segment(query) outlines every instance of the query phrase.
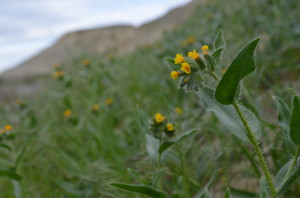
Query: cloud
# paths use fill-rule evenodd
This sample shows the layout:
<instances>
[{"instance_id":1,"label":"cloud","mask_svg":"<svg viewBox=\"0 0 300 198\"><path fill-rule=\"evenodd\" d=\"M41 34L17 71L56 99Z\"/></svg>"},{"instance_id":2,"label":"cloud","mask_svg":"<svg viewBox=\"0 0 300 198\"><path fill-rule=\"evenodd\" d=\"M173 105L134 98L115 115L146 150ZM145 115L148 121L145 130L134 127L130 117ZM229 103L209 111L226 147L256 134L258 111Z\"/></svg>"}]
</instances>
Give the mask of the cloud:
<instances>
[{"instance_id":1,"label":"cloud","mask_svg":"<svg viewBox=\"0 0 300 198\"><path fill-rule=\"evenodd\" d=\"M111 24L129 24L137 26L141 24L165 14L168 10L172 8L188 2L190 0L151 0L153 1L145 0L71 0L26 0L0 1L0 27L0 57L2 61L0 67L0 72L27 58L56 40L65 33L82 29L87 29L95 27L107 26Z\"/></svg>"}]
</instances>

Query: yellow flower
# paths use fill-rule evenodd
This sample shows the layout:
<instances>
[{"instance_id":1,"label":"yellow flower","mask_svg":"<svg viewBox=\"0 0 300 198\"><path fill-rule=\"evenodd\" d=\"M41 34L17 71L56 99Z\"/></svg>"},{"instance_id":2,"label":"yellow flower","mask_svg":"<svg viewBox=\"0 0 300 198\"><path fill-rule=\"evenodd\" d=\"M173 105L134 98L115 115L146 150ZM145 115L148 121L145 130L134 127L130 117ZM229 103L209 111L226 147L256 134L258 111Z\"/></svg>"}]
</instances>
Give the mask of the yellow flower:
<instances>
[{"instance_id":1,"label":"yellow flower","mask_svg":"<svg viewBox=\"0 0 300 198\"><path fill-rule=\"evenodd\" d=\"M176 57L174 58L175 64L179 64L184 62L185 61L184 57L180 54L176 54Z\"/></svg>"},{"instance_id":2,"label":"yellow flower","mask_svg":"<svg viewBox=\"0 0 300 198\"><path fill-rule=\"evenodd\" d=\"M81 61L82 65L86 67L90 66L90 61L87 59L85 59Z\"/></svg>"},{"instance_id":3,"label":"yellow flower","mask_svg":"<svg viewBox=\"0 0 300 198\"><path fill-rule=\"evenodd\" d=\"M56 69L60 68L60 64L59 63L55 63L51 66L55 69Z\"/></svg>"},{"instance_id":4,"label":"yellow flower","mask_svg":"<svg viewBox=\"0 0 300 198\"><path fill-rule=\"evenodd\" d=\"M61 70L59 71L54 72L52 76L54 77L52 78L59 78L63 77L64 73L65 72Z\"/></svg>"},{"instance_id":5,"label":"yellow flower","mask_svg":"<svg viewBox=\"0 0 300 198\"><path fill-rule=\"evenodd\" d=\"M175 79L180 75L180 72L174 71L172 71L170 75L172 79L176 80Z\"/></svg>"},{"instance_id":6,"label":"yellow flower","mask_svg":"<svg viewBox=\"0 0 300 198\"><path fill-rule=\"evenodd\" d=\"M188 57L193 58L195 60L197 60L199 58L199 54L197 53L195 49L191 52L188 52Z\"/></svg>"},{"instance_id":7,"label":"yellow flower","mask_svg":"<svg viewBox=\"0 0 300 198\"><path fill-rule=\"evenodd\" d=\"M98 104L94 104L92 107L93 112L94 111L98 111L100 108Z\"/></svg>"},{"instance_id":8,"label":"yellow flower","mask_svg":"<svg viewBox=\"0 0 300 198\"><path fill-rule=\"evenodd\" d=\"M111 98L107 98L105 101L106 106L107 105L111 105L113 103L113 99Z\"/></svg>"},{"instance_id":9,"label":"yellow flower","mask_svg":"<svg viewBox=\"0 0 300 198\"><path fill-rule=\"evenodd\" d=\"M24 103L20 100L18 99L14 102L18 105L22 105Z\"/></svg>"},{"instance_id":10,"label":"yellow flower","mask_svg":"<svg viewBox=\"0 0 300 198\"><path fill-rule=\"evenodd\" d=\"M64 111L63 116L66 118L70 117L72 115L72 111L70 109L66 109L68 110Z\"/></svg>"},{"instance_id":11,"label":"yellow flower","mask_svg":"<svg viewBox=\"0 0 300 198\"><path fill-rule=\"evenodd\" d=\"M179 114L183 114L183 111L180 107L176 107L175 110L176 113Z\"/></svg>"},{"instance_id":12,"label":"yellow flower","mask_svg":"<svg viewBox=\"0 0 300 198\"><path fill-rule=\"evenodd\" d=\"M203 52L204 55L208 55L209 49L210 48L206 45L203 45L205 46L201 46L203 47L201 48Z\"/></svg>"},{"instance_id":13,"label":"yellow flower","mask_svg":"<svg viewBox=\"0 0 300 198\"><path fill-rule=\"evenodd\" d=\"M174 125L170 123L169 122L166 126L166 130L169 132L173 132L174 130Z\"/></svg>"},{"instance_id":14,"label":"yellow flower","mask_svg":"<svg viewBox=\"0 0 300 198\"><path fill-rule=\"evenodd\" d=\"M183 62L182 65L181 70L188 74L190 74L191 73L191 69L189 64L187 62Z\"/></svg>"},{"instance_id":15,"label":"yellow flower","mask_svg":"<svg viewBox=\"0 0 300 198\"><path fill-rule=\"evenodd\" d=\"M110 53L106 55L106 56L108 60L112 60L113 58L113 54Z\"/></svg>"},{"instance_id":16,"label":"yellow flower","mask_svg":"<svg viewBox=\"0 0 300 198\"><path fill-rule=\"evenodd\" d=\"M161 114L159 113L157 113L154 115L154 119L156 123L162 123L165 119L165 117Z\"/></svg>"},{"instance_id":17,"label":"yellow flower","mask_svg":"<svg viewBox=\"0 0 300 198\"><path fill-rule=\"evenodd\" d=\"M7 131L11 131L12 130L12 126L10 125L5 125L4 130Z\"/></svg>"},{"instance_id":18,"label":"yellow flower","mask_svg":"<svg viewBox=\"0 0 300 198\"><path fill-rule=\"evenodd\" d=\"M196 41L195 37L191 36L189 36L189 37L182 41L181 44L183 46L191 45L192 44Z\"/></svg>"}]
</instances>

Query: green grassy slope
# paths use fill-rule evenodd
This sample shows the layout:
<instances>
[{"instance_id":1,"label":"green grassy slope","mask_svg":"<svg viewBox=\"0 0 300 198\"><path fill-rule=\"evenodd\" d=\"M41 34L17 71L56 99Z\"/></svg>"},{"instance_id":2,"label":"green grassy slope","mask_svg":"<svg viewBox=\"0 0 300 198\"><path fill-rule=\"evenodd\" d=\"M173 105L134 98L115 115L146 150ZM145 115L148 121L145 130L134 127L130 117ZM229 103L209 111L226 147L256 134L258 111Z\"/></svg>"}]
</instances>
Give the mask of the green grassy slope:
<instances>
[{"instance_id":1,"label":"green grassy slope","mask_svg":"<svg viewBox=\"0 0 300 198\"><path fill-rule=\"evenodd\" d=\"M300 17L298 13L300 6L296 1L269 1L265 0L247 1L215 1L202 4L187 22L173 31L165 32L163 38L155 43L141 47L132 53L121 57L114 55L112 59L105 56L94 56L86 54L76 60L72 60L69 67L62 67L65 71L65 80L69 79L72 83L68 87L64 82L50 78L46 80L48 87L36 97L24 102L28 106L23 110L13 103L0 107L1 125L12 124L17 137L10 142L16 151L10 152L0 148L0 169L7 169L11 166L6 159L12 164L24 142L30 137L29 143L16 171L24 177L20 183L23 197L133 197L132 194L122 192L108 185L109 182L116 181L132 183L150 182L150 177L155 167L149 159L146 151L144 132L139 125L136 109L140 108L150 116L158 112L168 116L171 121L175 122L178 134L196 127L202 128L200 133L171 149L165 162L167 172L163 184L166 191L170 192L175 189L186 194L181 197L192 197L207 181L215 169L223 168L223 173L216 186L216 192L226 186L256 191L256 184L251 183L252 179L257 177L254 170L247 169L249 165L245 157L240 154L244 152L237 142L216 120L213 115L204 113L200 107L196 96L177 89L176 83L170 78L168 69L163 59L165 56L174 57L176 53L185 53L195 48L199 50L203 44L212 45L215 35L219 28L223 28L228 48L225 57L232 57L240 47L254 37L262 37L257 54L260 78L253 81L253 77L247 80L245 86L249 88L249 94L253 104L270 107L266 113L257 112L269 116L264 119L273 120L277 115L269 99L264 98L266 90L274 94L283 95L283 88L286 84L286 78L299 80L299 75L300 29ZM13 183L8 178L0 177L0 190L3 197L14 197ZM289 157L276 149L265 151L273 157L272 168L279 169L281 165L281 160ZM282 145L278 129L270 127L275 132L262 143L268 145L277 144ZM72 110L73 123L63 117L63 112L68 109ZM88 69L81 64L81 60L86 58L92 61ZM94 104L99 104L100 108L96 115L90 110ZM290 197L300 196L296 189L299 185L291 189ZM184 113L179 115L175 111L176 106L182 108ZM183 41L192 36L196 40L188 44ZM108 97L114 101L109 105L104 104ZM232 59L225 59L227 64Z\"/></svg>"}]
</instances>

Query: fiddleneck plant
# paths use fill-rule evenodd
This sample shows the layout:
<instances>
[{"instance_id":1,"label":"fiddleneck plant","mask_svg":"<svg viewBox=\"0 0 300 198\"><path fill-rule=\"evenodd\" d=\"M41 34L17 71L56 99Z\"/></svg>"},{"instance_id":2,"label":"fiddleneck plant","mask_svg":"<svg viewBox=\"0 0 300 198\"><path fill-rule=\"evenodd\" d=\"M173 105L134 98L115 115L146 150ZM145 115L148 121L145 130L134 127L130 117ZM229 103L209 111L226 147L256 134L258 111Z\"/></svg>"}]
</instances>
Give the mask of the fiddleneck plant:
<instances>
[{"instance_id":1,"label":"fiddleneck plant","mask_svg":"<svg viewBox=\"0 0 300 198\"><path fill-rule=\"evenodd\" d=\"M179 88L183 89L188 92L195 92L199 97L201 105L206 111L213 112L221 123L242 143L249 144L253 147L259 165L264 175L260 179L260 185L257 197L262 198L276 198L281 196L296 180L300 174L300 99L294 91L290 89L293 99L291 110L280 97L273 97L277 103L279 112L278 114L279 126L283 129L285 141L290 151L293 155L291 160L284 165L276 174L272 172L262 151L260 140L262 134L266 135L266 133L262 133L261 118L251 110L244 105L240 95L248 91L242 88L241 81L247 76L256 71L255 51L260 39L256 38L245 45L233 60L229 66L222 65L222 55L225 48L225 43L222 30L218 31L211 51L208 45L203 45L201 49L203 53L198 53L195 48L186 55L180 54L176 54L175 58L166 58L166 62L171 69L170 76L173 80L179 81ZM116 183L112 183L113 186L129 191L147 195L151 197L159 197L168 198L167 193L153 187L156 186L135 185ZM211 185L212 181L216 179L216 174L212 178L204 188L194 195L194 198L212 197L208 189ZM166 148L175 143L171 141L161 142L157 144L156 150L159 154L158 160L160 169L160 158L162 149ZM224 197L230 198L230 189L227 187ZM259 172L254 159L251 164L255 170ZM157 114L154 120L161 118L162 121L157 123L163 122L163 117ZM161 137L160 133L154 133L154 137ZM198 130L193 130L185 135L187 136ZM140 115L140 120L142 118L145 120L145 116ZM156 125L152 125L152 131ZM177 197L173 193L172 197Z\"/></svg>"}]
</instances>

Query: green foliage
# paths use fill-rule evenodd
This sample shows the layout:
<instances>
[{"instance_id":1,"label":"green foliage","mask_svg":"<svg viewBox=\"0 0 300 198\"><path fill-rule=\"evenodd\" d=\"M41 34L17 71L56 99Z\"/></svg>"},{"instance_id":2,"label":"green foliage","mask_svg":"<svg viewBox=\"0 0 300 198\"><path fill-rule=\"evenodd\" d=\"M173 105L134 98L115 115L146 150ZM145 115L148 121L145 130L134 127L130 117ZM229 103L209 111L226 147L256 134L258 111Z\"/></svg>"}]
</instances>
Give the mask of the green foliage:
<instances>
[{"instance_id":1,"label":"green foliage","mask_svg":"<svg viewBox=\"0 0 300 198\"><path fill-rule=\"evenodd\" d=\"M217 101L224 105L227 105L232 104L235 99L235 96L238 91L238 87L241 80L247 75L255 71L255 67L254 52L257 45L259 41L259 39L255 39L247 44L238 54L234 59L230 65L226 72L223 76L216 89L216 91L215 96Z\"/></svg>"},{"instance_id":2,"label":"green foliage","mask_svg":"<svg viewBox=\"0 0 300 198\"><path fill-rule=\"evenodd\" d=\"M130 184L116 183L112 183L109 185L111 185L118 188L128 191L137 193L146 195L150 197L159 198L167 198L167 195L164 193L150 186L144 185L134 185Z\"/></svg>"},{"instance_id":3,"label":"green foliage","mask_svg":"<svg viewBox=\"0 0 300 198\"><path fill-rule=\"evenodd\" d=\"M298 96L294 96L293 103L293 108L290 121L290 136L292 140L295 144L299 146L300 144L300 98Z\"/></svg>"},{"instance_id":4,"label":"green foliage","mask_svg":"<svg viewBox=\"0 0 300 198\"><path fill-rule=\"evenodd\" d=\"M199 93L198 94L200 101L204 106L207 111L209 111L213 112L226 128L235 136L239 139L245 142L250 142L245 128L242 123L239 119L237 114L232 106L229 106L223 105L217 102L214 98L214 90L208 87L203 87ZM254 132L257 139L261 136L261 129L259 120L256 117L254 113L253 113L245 107L242 107L242 110L251 124L251 127Z\"/></svg>"},{"instance_id":5,"label":"green foliage","mask_svg":"<svg viewBox=\"0 0 300 198\"><path fill-rule=\"evenodd\" d=\"M8 177L14 180L20 181L22 178L23 177L18 174L12 171L4 170L0 170L0 176L3 176Z\"/></svg>"},{"instance_id":6,"label":"green foliage","mask_svg":"<svg viewBox=\"0 0 300 198\"><path fill-rule=\"evenodd\" d=\"M218 32L214 42L214 48L215 50L223 48L225 48L225 43L223 33L224 32L220 29Z\"/></svg>"},{"instance_id":7,"label":"green foliage","mask_svg":"<svg viewBox=\"0 0 300 198\"><path fill-rule=\"evenodd\" d=\"M169 140L163 142L160 146L158 151L159 153L163 153L163 152L174 144L181 141L197 132L198 131L200 130L198 129L193 129L191 130L190 130L182 134L178 137L177 136L176 140L171 140L167 141Z\"/></svg>"},{"instance_id":8,"label":"green foliage","mask_svg":"<svg viewBox=\"0 0 300 198\"><path fill-rule=\"evenodd\" d=\"M282 101L288 101L286 86L292 87L298 91L297 83L299 79L299 4L295 1L232 1L212 0L198 7L192 17L183 24L170 31L166 31L161 39L120 56L114 49L106 53L111 53L109 58L105 55L84 54L61 66L66 75L59 80L46 77L39 78L47 88L43 91L31 98L20 98L24 103L18 106L12 102L3 102L0 107L1 125L11 124L14 129L13 139L3 138L0 143L0 170L23 177L20 182L8 176L0 177L1 196L6 198L21 197L124 197L136 198L148 195L137 193L128 193L107 184L111 181L119 181L126 185L138 183L146 193L150 189L174 198L185 197L222 197L229 186L231 197L270 197L269 187L255 155L243 124L231 105L223 105L219 103L214 92L219 78L225 79L229 77L236 81L221 98L228 102L233 97L240 100L238 104L257 140L261 136L259 144L264 152L270 169L275 176L273 180L278 194L291 198L299 197L299 162L293 166L297 155L297 149L290 136L290 122L292 109ZM223 72L233 59L237 49L256 35L262 38L258 50L257 62L260 66L253 75L244 78L240 78L251 67L240 65L235 69L229 69L223 77ZM185 55L194 49L199 53L202 63L189 59L194 73L192 77L188 75L180 76L194 83L179 81L178 84L190 91L199 90L197 94L188 94L178 88L177 84L169 76L169 70L180 70L181 64L175 65L173 57L178 53ZM168 122L175 123L176 135L169 137L164 134L160 140L152 136L149 125L152 120L147 116L160 112L168 117ZM276 111L274 103L270 102L270 95L277 95L279 126L276 121ZM200 51L203 45L211 46L207 60ZM72 111L71 118L64 118L63 113L69 107ZM81 59L90 59L90 68L83 67ZM214 177L213 173L220 168L224 169L220 177ZM197 127L199 130L186 136L185 132ZM107 98L113 98L113 103L109 105L104 104ZM184 113L175 113L175 107L181 107ZM98 104L100 108L92 112L93 104ZM168 62L170 68L164 67L164 62ZM241 141L233 139L231 133ZM214 35L221 28L218 34L214 40ZM207 182L212 178L216 182Z\"/></svg>"}]
</instances>

